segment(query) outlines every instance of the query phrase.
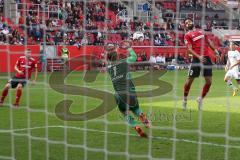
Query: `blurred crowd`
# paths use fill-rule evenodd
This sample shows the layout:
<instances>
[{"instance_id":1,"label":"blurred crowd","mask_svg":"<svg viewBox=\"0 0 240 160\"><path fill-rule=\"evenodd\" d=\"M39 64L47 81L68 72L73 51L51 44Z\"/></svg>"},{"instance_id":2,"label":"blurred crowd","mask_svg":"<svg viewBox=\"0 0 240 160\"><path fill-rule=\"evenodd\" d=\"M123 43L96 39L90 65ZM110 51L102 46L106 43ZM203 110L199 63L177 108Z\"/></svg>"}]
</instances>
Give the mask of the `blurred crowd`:
<instances>
[{"instance_id":1,"label":"blurred crowd","mask_svg":"<svg viewBox=\"0 0 240 160\"><path fill-rule=\"evenodd\" d=\"M102 45L109 42L116 43L122 40L131 38L132 34L136 31L140 31L145 34L143 42L134 44L137 45L174 46L176 45L180 46L184 45L183 40L184 33L183 22L175 19L172 13L163 14L164 22L158 22L158 15L154 16L152 20L145 22L135 17L132 21L116 20L116 14L125 9L127 9L121 4L113 2L106 4L104 2L94 1L85 3L78 1L38 0L31 0L32 3L25 5L21 4L21 0L17 0L19 13L17 21L18 25L6 23L10 21L3 18L3 0L0 0L0 43L21 44L40 44L44 42L48 45L74 45L80 47L83 45ZM200 24L196 23L197 27L202 27L207 31L211 31L213 26L225 26L224 21L220 24L213 19L218 19L218 14L217 13L211 17L206 14L206 24L203 26L200 25L201 17L197 14L189 14L188 18L194 18L197 23L198 19ZM181 2L181 8L193 8L200 9L203 5L203 0L185 0ZM157 3L157 6L174 8L176 2L171 2L167 1L166 4L162 2ZM206 6L211 7L207 0ZM176 34L174 31L180 31ZM207 21L212 19L212 21Z\"/></svg>"}]
</instances>

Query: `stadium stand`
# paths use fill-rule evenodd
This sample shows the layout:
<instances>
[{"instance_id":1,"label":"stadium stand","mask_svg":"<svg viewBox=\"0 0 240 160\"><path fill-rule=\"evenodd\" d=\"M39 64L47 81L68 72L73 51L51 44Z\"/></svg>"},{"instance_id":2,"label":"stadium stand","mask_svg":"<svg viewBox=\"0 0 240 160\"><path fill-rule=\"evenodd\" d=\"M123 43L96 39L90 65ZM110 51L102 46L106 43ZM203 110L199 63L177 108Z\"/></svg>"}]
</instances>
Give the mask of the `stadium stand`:
<instances>
[{"instance_id":1,"label":"stadium stand","mask_svg":"<svg viewBox=\"0 0 240 160\"><path fill-rule=\"evenodd\" d=\"M33 45L41 44L45 43L47 45L59 45L76 46L80 50L81 46L92 45L97 45L101 46L107 43L117 43L125 39L127 39L136 31L140 31L144 33L144 38L143 42L134 42L134 47L145 46L167 47L180 46L184 46L184 32L182 20L185 18L193 18L198 28L204 28L208 35L218 48L226 46L217 36L212 33L212 28L224 28L227 24L227 13L211 1L207 1L205 5L203 1L182 0L180 3L180 18L176 16L177 1L170 1L156 0L154 5L162 12L162 17L163 21L159 21L159 15L149 15L150 19L144 20L140 17L130 17L130 20L118 19L118 14L127 9L127 5L119 2L111 2L107 4L104 1L92 2L91 1L84 3L80 1L61 1L51 0L47 1L39 0L28 0L22 1L20 0L16 2L18 14L17 24L10 19L3 16L3 1L0 1L0 43L3 44L20 45L24 44ZM201 26L201 21L202 17L200 13L203 5L207 6L207 11L205 16L206 24ZM233 19L233 28L239 28L238 23ZM149 54L153 53L147 53L147 58L149 58ZM166 57L171 54L165 53ZM187 54L180 53L185 56ZM152 10L151 5L149 10Z\"/></svg>"}]
</instances>

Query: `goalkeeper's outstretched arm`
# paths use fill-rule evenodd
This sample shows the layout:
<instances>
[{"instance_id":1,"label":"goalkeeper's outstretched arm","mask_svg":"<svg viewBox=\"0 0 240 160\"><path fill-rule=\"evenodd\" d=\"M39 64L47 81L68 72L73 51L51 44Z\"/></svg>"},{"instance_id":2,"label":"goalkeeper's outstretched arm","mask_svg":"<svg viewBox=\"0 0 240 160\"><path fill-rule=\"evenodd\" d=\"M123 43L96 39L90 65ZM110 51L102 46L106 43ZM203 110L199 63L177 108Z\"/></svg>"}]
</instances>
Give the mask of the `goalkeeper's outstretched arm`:
<instances>
[{"instance_id":1,"label":"goalkeeper's outstretched arm","mask_svg":"<svg viewBox=\"0 0 240 160\"><path fill-rule=\"evenodd\" d=\"M135 52L132 48L132 42L128 40L124 40L126 41L122 41L120 45L121 48L126 49L127 49L129 55L127 59L127 63L131 63L136 62L137 58L137 56Z\"/></svg>"},{"instance_id":2,"label":"goalkeeper's outstretched arm","mask_svg":"<svg viewBox=\"0 0 240 160\"><path fill-rule=\"evenodd\" d=\"M127 49L129 53L129 57L127 59L127 63L131 63L136 62L137 58L137 56L134 50L130 47L130 48Z\"/></svg>"}]
</instances>

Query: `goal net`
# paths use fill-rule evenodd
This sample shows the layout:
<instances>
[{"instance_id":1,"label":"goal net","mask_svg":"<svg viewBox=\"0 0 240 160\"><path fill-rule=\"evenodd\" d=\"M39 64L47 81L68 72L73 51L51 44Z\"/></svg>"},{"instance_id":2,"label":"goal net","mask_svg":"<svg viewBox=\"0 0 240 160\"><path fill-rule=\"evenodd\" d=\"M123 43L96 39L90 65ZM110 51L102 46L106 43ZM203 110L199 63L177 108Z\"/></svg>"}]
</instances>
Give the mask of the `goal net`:
<instances>
[{"instance_id":1,"label":"goal net","mask_svg":"<svg viewBox=\"0 0 240 160\"><path fill-rule=\"evenodd\" d=\"M238 160L240 156L240 144L239 93L232 97L232 89L223 81L225 74L224 68L226 64L229 47L229 41L233 41L236 46L236 50L240 50L239 17L239 5L236 1L231 3L215 0L182 0L178 1L158 0L118 0L114 1L110 0L58 0L0 0L0 96L3 97L6 85L10 84L10 89L3 103L0 107L0 160L146 160L192 160L213 159ZM138 126L147 134L147 138L140 137L129 121L120 111L116 101L116 93L108 69L112 68L107 61L107 53L106 46L116 47L118 59L124 59L129 55L128 51L120 46L125 39L131 41L133 49L137 56L136 62L128 66L128 71L134 84L140 109L151 122L152 126L147 129L139 118L129 111ZM200 111L196 99L201 95L205 81L203 77L196 78L191 86L186 110L182 107L184 87L192 57L189 53L184 43L185 28L183 23L186 18L192 19L195 26L203 31L207 35L221 55L219 60L210 49L213 70L212 85L209 92L203 101ZM18 88L12 89L13 85L11 81L18 71L20 65L16 64L20 57L25 57L28 50L36 61L38 74L36 84L34 83L35 69L26 71L27 75L33 74L23 88L19 106L12 105L19 97ZM233 85L238 87L238 81L232 80ZM137 38L133 35L137 32Z\"/></svg>"}]
</instances>

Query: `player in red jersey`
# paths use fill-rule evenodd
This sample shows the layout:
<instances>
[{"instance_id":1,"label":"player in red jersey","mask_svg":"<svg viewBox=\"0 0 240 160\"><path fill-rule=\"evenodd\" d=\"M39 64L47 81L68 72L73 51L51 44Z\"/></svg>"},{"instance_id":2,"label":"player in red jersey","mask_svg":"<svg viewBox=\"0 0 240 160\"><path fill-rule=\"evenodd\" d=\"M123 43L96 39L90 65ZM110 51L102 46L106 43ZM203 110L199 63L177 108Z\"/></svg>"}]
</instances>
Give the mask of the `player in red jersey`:
<instances>
[{"instance_id":1,"label":"player in red jersey","mask_svg":"<svg viewBox=\"0 0 240 160\"><path fill-rule=\"evenodd\" d=\"M198 106L199 109L201 109L202 103L203 98L206 96L211 86L212 82L212 62L210 56L209 47L214 51L218 58L219 54L218 50L214 47L213 43L209 40L206 34L204 34L202 30L194 28L193 20L189 19L185 19L184 22L185 27L188 32L185 34L184 38L185 44L189 53L193 56L192 59L188 74L188 77L184 86L183 108L186 109L187 103L187 99L191 85L196 77L199 77L201 71L205 79L205 84L203 87L202 91L201 96L197 98Z\"/></svg>"},{"instance_id":2,"label":"player in red jersey","mask_svg":"<svg viewBox=\"0 0 240 160\"><path fill-rule=\"evenodd\" d=\"M14 68L16 72L15 76L10 79L3 89L2 94L0 100L0 104L3 104L4 100L7 95L10 88L16 88L16 99L14 104L15 108L19 106L19 102L22 94L22 89L27 83L27 81L31 78L31 74L35 69L35 75L34 79L32 83L34 84L36 83L37 75L38 75L37 64L34 58L31 57L31 52L28 48L27 52L25 52L25 56L21 56L17 61L14 67Z\"/></svg>"}]
</instances>

